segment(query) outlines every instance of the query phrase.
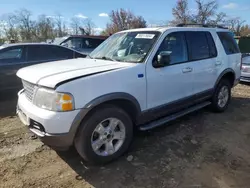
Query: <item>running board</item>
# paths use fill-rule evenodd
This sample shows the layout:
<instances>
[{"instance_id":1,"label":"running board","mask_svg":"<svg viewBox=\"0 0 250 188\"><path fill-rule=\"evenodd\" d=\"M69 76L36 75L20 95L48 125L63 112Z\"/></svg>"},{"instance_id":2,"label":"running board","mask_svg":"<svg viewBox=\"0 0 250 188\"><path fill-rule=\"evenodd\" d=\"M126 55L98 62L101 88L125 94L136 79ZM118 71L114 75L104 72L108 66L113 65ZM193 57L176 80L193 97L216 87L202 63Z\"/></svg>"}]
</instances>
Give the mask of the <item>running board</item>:
<instances>
[{"instance_id":1,"label":"running board","mask_svg":"<svg viewBox=\"0 0 250 188\"><path fill-rule=\"evenodd\" d=\"M163 118L149 123L141 126L138 128L142 131L144 131L158 127L166 123L176 119L190 113L203 108L211 104L211 102L203 102L203 103L196 105L182 111L176 113L169 116L163 117Z\"/></svg>"}]
</instances>

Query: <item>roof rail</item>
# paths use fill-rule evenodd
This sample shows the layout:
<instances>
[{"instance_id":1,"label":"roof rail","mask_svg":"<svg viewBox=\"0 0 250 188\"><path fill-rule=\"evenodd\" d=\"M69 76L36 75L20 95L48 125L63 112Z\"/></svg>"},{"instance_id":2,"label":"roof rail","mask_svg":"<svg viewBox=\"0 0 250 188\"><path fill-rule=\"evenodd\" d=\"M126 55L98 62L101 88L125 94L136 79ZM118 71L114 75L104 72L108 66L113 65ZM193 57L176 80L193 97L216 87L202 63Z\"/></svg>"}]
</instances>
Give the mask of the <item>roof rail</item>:
<instances>
[{"instance_id":1,"label":"roof rail","mask_svg":"<svg viewBox=\"0 0 250 188\"><path fill-rule=\"evenodd\" d=\"M190 23L186 24L187 23L180 23L182 24L177 24L176 27L180 27L191 26L197 26L209 28L216 28L227 29L229 28L219 25L215 25L203 24L199 24L193 23L195 24Z\"/></svg>"}]
</instances>

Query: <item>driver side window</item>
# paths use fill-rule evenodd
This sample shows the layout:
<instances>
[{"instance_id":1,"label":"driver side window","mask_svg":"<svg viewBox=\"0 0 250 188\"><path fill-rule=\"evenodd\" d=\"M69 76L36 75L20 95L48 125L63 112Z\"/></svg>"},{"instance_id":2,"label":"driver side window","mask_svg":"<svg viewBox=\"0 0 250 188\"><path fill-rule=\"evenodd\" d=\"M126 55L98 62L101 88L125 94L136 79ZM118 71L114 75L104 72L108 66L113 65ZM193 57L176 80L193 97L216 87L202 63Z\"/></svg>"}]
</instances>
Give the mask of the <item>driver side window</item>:
<instances>
[{"instance_id":1,"label":"driver side window","mask_svg":"<svg viewBox=\"0 0 250 188\"><path fill-rule=\"evenodd\" d=\"M185 36L186 35L182 32L173 32L175 33L171 33L168 35L166 37L163 41L158 50L156 55L161 54L170 54L170 65L175 64L182 63L188 61L188 57L187 46Z\"/></svg>"},{"instance_id":2,"label":"driver side window","mask_svg":"<svg viewBox=\"0 0 250 188\"><path fill-rule=\"evenodd\" d=\"M23 47L12 47L5 49L0 52L0 63L21 63L19 62L23 61Z\"/></svg>"}]
</instances>

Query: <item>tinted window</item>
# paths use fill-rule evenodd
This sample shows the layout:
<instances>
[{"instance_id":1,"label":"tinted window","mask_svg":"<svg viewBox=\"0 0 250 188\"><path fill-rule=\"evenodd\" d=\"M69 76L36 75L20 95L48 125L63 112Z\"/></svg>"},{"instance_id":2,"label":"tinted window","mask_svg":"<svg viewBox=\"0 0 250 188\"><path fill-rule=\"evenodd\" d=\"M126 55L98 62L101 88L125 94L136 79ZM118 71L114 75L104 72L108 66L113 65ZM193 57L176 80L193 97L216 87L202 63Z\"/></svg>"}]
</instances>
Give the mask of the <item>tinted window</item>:
<instances>
[{"instance_id":1,"label":"tinted window","mask_svg":"<svg viewBox=\"0 0 250 188\"><path fill-rule=\"evenodd\" d=\"M104 40L98 39L85 38L87 39L83 39L83 47L86 48L95 48L101 44Z\"/></svg>"},{"instance_id":2,"label":"tinted window","mask_svg":"<svg viewBox=\"0 0 250 188\"><path fill-rule=\"evenodd\" d=\"M157 55L162 53L169 54L170 54L170 64L173 64L180 63L188 61L188 58L187 47L184 33L180 32L176 32L168 35L164 40L158 50Z\"/></svg>"},{"instance_id":3,"label":"tinted window","mask_svg":"<svg viewBox=\"0 0 250 188\"><path fill-rule=\"evenodd\" d=\"M32 46L28 46L28 60L31 61L38 61L47 60L49 59L48 55L49 53L48 49L44 46L40 46L30 45Z\"/></svg>"},{"instance_id":4,"label":"tinted window","mask_svg":"<svg viewBox=\"0 0 250 188\"><path fill-rule=\"evenodd\" d=\"M67 40L67 41L62 44L63 45L64 45L70 48L79 49L93 49L100 45L104 40L105 39L98 39L86 38L74 37Z\"/></svg>"},{"instance_id":5,"label":"tinted window","mask_svg":"<svg viewBox=\"0 0 250 188\"><path fill-rule=\"evenodd\" d=\"M240 52L239 48L234 38L233 37L232 33L228 32L218 32L218 35L223 46L226 53L226 54L230 55L229 54L241 53Z\"/></svg>"},{"instance_id":6,"label":"tinted window","mask_svg":"<svg viewBox=\"0 0 250 188\"><path fill-rule=\"evenodd\" d=\"M63 47L57 46L50 46L51 54L52 55L49 57L57 59L59 58L60 59L69 59L73 58L73 53L75 53L71 50Z\"/></svg>"},{"instance_id":7,"label":"tinted window","mask_svg":"<svg viewBox=\"0 0 250 188\"><path fill-rule=\"evenodd\" d=\"M33 46L29 46L28 51L28 57L29 61L45 61L49 60L54 61L52 60L66 59L73 58L73 52L70 50L66 48L56 46L44 45L39 46L31 45Z\"/></svg>"},{"instance_id":8,"label":"tinted window","mask_svg":"<svg viewBox=\"0 0 250 188\"><path fill-rule=\"evenodd\" d=\"M81 48L82 48L82 42L83 44L82 39L83 38L71 38L69 39L65 42L62 43L62 45L65 45L67 47L76 49Z\"/></svg>"},{"instance_id":9,"label":"tinted window","mask_svg":"<svg viewBox=\"0 0 250 188\"><path fill-rule=\"evenodd\" d=\"M209 47L206 35L206 32L187 32L187 37L188 45L190 56L190 60L198 60L205 59L210 57Z\"/></svg>"},{"instance_id":10,"label":"tinted window","mask_svg":"<svg viewBox=\"0 0 250 188\"><path fill-rule=\"evenodd\" d=\"M214 40L210 32L206 32L207 38L208 43L210 52L210 57L216 57L217 55L217 50L215 45Z\"/></svg>"},{"instance_id":11,"label":"tinted window","mask_svg":"<svg viewBox=\"0 0 250 188\"><path fill-rule=\"evenodd\" d=\"M20 62L23 60L23 47L9 47L11 48L4 49L0 51L0 63L13 63L11 62L15 63Z\"/></svg>"}]
</instances>

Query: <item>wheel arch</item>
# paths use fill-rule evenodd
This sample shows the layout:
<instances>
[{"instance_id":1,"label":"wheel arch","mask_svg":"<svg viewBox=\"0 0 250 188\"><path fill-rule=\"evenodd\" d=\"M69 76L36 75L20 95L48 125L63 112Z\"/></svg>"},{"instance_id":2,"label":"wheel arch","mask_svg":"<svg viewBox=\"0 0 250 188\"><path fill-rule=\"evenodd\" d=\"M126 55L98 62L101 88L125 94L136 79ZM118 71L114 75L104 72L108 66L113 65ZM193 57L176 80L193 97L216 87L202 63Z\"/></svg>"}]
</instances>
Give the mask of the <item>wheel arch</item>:
<instances>
[{"instance_id":1,"label":"wheel arch","mask_svg":"<svg viewBox=\"0 0 250 188\"><path fill-rule=\"evenodd\" d=\"M104 95L92 100L83 107L75 118L73 122L71 127L70 132L72 139L72 143L79 128L84 120L88 119L91 115L94 112L100 107L104 105L114 105L120 107L128 113L128 114L132 119L134 123L136 122L137 118L141 112L141 108L139 103L136 98L131 95L127 93L118 92L116 93L112 93Z\"/></svg>"},{"instance_id":2,"label":"wheel arch","mask_svg":"<svg viewBox=\"0 0 250 188\"><path fill-rule=\"evenodd\" d=\"M221 73L216 81L215 86L214 84L214 89L216 88L219 83L222 79L227 79L229 80L232 87L234 86L235 77L235 73L233 69L229 68L227 69L226 69Z\"/></svg>"}]
</instances>

